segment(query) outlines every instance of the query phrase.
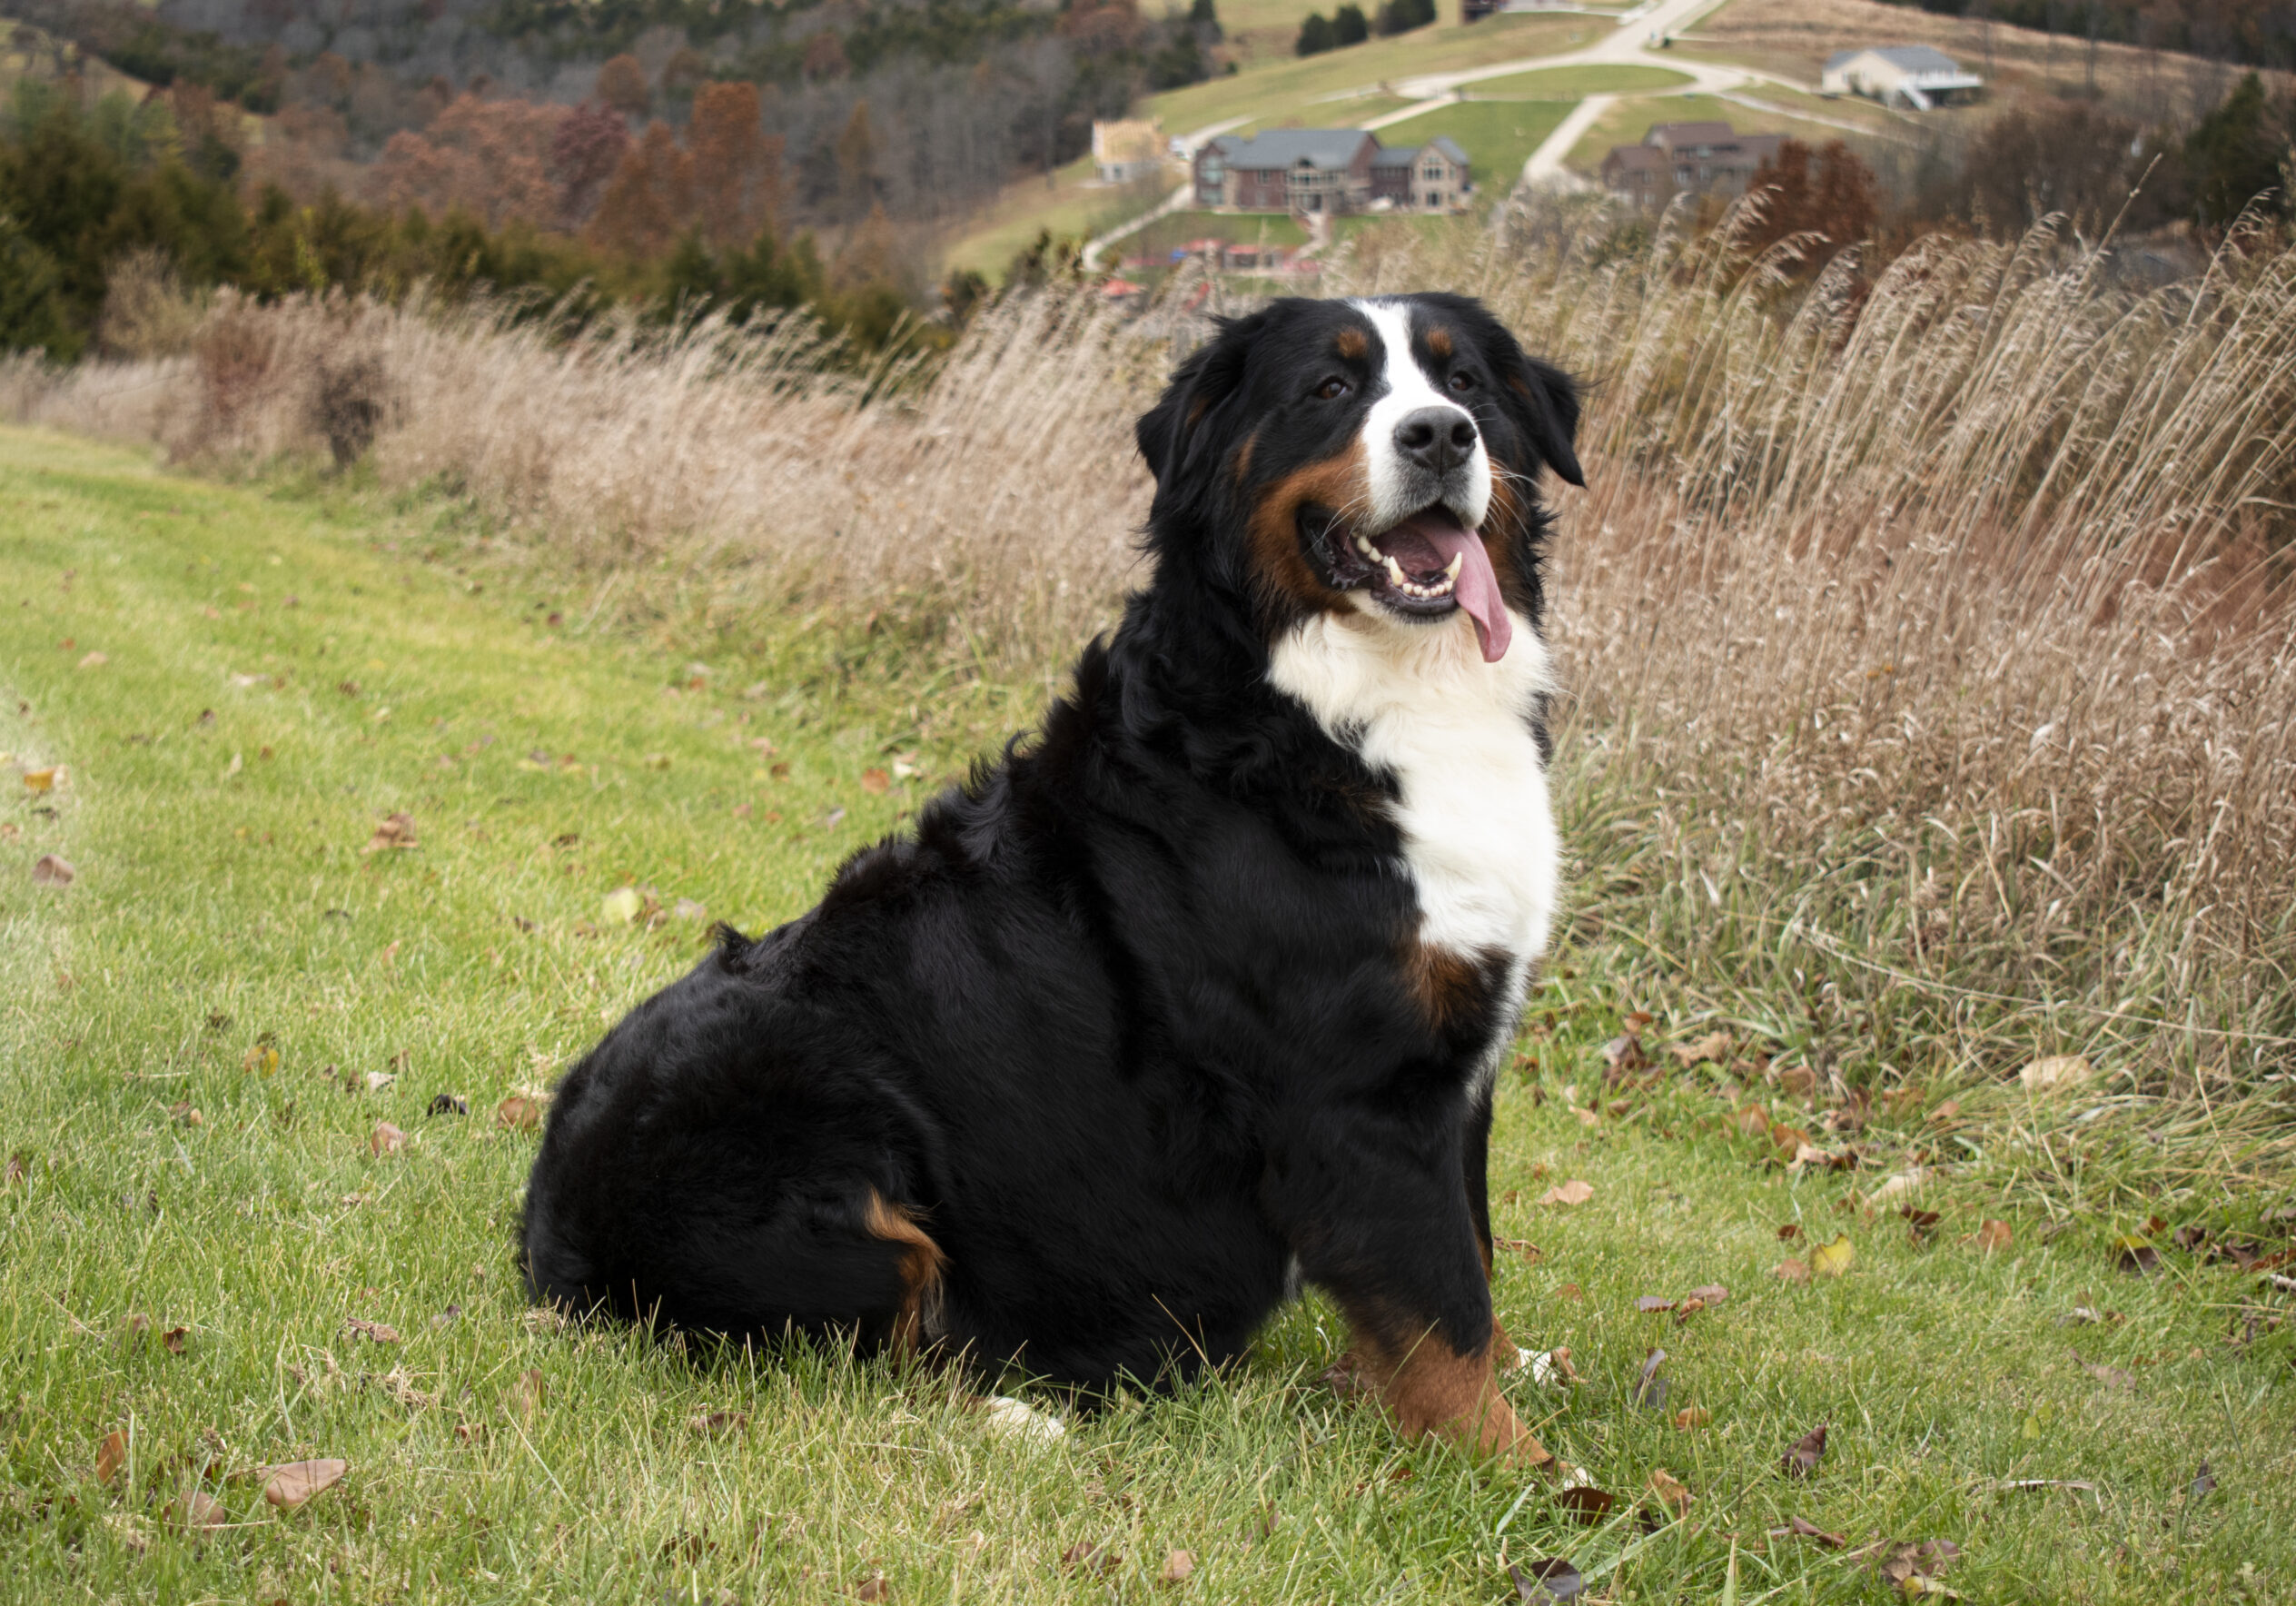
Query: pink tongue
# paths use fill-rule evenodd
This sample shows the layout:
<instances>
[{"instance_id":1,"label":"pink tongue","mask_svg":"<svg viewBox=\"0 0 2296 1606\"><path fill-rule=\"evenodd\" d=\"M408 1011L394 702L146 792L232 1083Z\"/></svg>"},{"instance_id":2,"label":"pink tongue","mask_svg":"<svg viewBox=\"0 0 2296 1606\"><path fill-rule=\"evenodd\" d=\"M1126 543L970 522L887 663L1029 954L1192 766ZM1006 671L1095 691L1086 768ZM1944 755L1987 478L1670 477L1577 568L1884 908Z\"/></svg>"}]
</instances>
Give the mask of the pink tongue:
<instances>
[{"instance_id":1,"label":"pink tongue","mask_svg":"<svg viewBox=\"0 0 2296 1606\"><path fill-rule=\"evenodd\" d=\"M1410 546L1424 545L1433 550L1433 561L1420 570L1446 569L1455 555L1463 559L1454 590L1456 600L1473 620L1484 661L1494 664L1503 658L1511 641L1511 622L1499 594L1495 576L1480 538L1458 523L1445 510L1433 507L1405 521L1398 530ZM1394 550L1397 560L1408 569L1420 568L1404 550Z\"/></svg>"}]
</instances>

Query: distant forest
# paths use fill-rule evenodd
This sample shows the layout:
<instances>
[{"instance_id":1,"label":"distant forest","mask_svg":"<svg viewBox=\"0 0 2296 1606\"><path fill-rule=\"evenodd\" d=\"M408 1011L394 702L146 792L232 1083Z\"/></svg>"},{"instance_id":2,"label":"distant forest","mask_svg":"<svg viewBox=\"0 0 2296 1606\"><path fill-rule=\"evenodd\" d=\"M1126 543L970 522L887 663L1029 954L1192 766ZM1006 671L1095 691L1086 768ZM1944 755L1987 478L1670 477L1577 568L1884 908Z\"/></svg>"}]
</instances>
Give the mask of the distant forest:
<instances>
[{"instance_id":1,"label":"distant forest","mask_svg":"<svg viewBox=\"0 0 2296 1606\"><path fill-rule=\"evenodd\" d=\"M1211 0L1198 0L1191 14L1143 18L1135 0L1067 0L1056 8L1003 0L790 0L783 6L684 0L164 0L154 9L126 0L12 0L11 13L130 74L163 87L187 82L255 112L282 114L282 140L306 146L310 172L342 179L342 167L381 158L395 134L424 131L461 92L560 106L602 103L626 117L634 134L655 119L682 129L702 88L728 80L759 84L761 132L786 151L790 182L780 200L791 223L849 223L856 206L856 154L866 157L866 203L905 223L930 223L965 214L1016 175L1046 169L1084 153L1094 118L1123 115L1141 94L1207 77L1220 29Z\"/></svg>"},{"instance_id":2,"label":"distant forest","mask_svg":"<svg viewBox=\"0 0 2296 1606\"><path fill-rule=\"evenodd\" d=\"M2286 0L1884 0L1937 14L1985 19L2059 35L2193 55L2209 60L2296 70L2296 5Z\"/></svg>"}]
</instances>

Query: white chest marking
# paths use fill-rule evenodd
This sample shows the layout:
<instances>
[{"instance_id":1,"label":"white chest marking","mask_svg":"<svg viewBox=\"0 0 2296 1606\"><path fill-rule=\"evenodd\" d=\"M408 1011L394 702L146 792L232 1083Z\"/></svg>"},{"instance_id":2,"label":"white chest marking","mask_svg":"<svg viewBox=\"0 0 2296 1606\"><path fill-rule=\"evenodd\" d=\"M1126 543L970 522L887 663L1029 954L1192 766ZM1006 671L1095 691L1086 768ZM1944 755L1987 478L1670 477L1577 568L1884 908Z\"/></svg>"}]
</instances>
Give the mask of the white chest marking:
<instances>
[{"instance_id":1,"label":"white chest marking","mask_svg":"<svg viewBox=\"0 0 2296 1606\"><path fill-rule=\"evenodd\" d=\"M1546 946L1558 896L1559 848L1543 768L1528 721L1536 697L1549 685L1548 654L1528 621L1517 615L1512 646L1496 665L1482 661L1471 623L1462 612L1423 626L1380 617L1365 603L1354 613L1320 615L1289 631L1275 646L1271 672L1272 683L1306 705L1328 734L1397 779L1400 794L1395 818L1421 917L1420 939L1472 959L1497 950L1508 959L1509 999L1497 1051L1510 1033L1530 964Z\"/></svg>"}]
</instances>

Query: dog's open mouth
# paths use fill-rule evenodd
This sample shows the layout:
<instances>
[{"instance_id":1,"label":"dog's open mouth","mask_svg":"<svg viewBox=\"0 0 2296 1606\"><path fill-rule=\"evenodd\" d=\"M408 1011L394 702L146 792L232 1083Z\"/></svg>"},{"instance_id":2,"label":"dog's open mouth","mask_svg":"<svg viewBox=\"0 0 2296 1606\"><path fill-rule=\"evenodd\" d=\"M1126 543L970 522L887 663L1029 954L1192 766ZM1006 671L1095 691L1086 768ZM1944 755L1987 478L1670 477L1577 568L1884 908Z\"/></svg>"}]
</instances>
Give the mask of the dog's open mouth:
<instances>
[{"instance_id":1,"label":"dog's open mouth","mask_svg":"<svg viewBox=\"0 0 2296 1606\"><path fill-rule=\"evenodd\" d=\"M1462 609L1472 620L1484 660L1496 663L1504 656L1511 638L1510 622L1482 539L1440 502L1420 511L1381 533L1368 536L1334 519L1326 526L1321 544L1334 580L1345 589L1364 589L1390 610L1410 617L1436 617Z\"/></svg>"}]
</instances>

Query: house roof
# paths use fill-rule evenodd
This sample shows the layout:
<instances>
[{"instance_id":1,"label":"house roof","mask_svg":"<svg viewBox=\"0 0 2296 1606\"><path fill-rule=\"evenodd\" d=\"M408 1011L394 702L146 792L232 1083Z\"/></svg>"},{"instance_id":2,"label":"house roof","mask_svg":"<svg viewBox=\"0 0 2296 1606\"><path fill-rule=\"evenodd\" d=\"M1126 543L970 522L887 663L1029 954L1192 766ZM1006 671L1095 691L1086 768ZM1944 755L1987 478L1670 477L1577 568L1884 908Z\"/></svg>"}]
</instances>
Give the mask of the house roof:
<instances>
[{"instance_id":1,"label":"house roof","mask_svg":"<svg viewBox=\"0 0 2296 1606\"><path fill-rule=\"evenodd\" d=\"M1645 136L1645 144L1664 149L1683 145L1732 144L1739 138L1730 123L1715 120L1663 124L1653 126Z\"/></svg>"},{"instance_id":2,"label":"house roof","mask_svg":"<svg viewBox=\"0 0 2296 1606\"><path fill-rule=\"evenodd\" d=\"M1648 144L1612 146L1605 160L1605 167L1614 164L1622 169L1630 171L1662 168L1668 164L1668 157L1665 152Z\"/></svg>"},{"instance_id":3,"label":"house roof","mask_svg":"<svg viewBox=\"0 0 2296 1606\"><path fill-rule=\"evenodd\" d=\"M1931 45L1915 45L1872 47L1837 52L1827 59L1825 69L1832 72L1861 55L1872 55L1907 73L1958 73L1961 69L1954 59Z\"/></svg>"},{"instance_id":4,"label":"house roof","mask_svg":"<svg viewBox=\"0 0 2296 1606\"><path fill-rule=\"evenodd\" d=\"M1372 139L1369 134L1357 129L1282 129L1266 131L1248 140L1233 135L1220 136L1210 144L1220 151L1232 167L1257 170L1294 168L1303 164L1317 169L1343 169L1349 167L1365 141Z\"/></svg>"},{"instance_id":5,"label":"house roof","mask_svg":"<svg viewBox=\"0 0 2296 1606\"><path fill-rule=\"evenodd\" d=\"M1415 162L1425 146L1382 146L1374 154L1371 164L1376 168L1391 168L1407 167ZM1456 165L1470 166L1470 159L1462 148L1447 136L1439 136L1429 144Z\"/></svg>"}]
</instances>

